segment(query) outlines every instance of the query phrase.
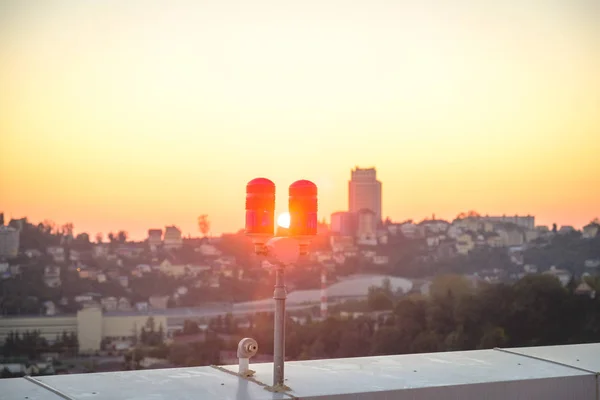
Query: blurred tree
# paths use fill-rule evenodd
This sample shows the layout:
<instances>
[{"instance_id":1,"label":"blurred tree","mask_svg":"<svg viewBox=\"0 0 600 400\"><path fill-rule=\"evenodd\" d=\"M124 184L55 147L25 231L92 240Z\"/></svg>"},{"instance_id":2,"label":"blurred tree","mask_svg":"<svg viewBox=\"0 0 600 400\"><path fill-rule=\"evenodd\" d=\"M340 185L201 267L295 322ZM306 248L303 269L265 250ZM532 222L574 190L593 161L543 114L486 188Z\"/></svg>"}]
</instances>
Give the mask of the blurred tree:
<instances>
[{"instance_id":1,"label":"blurred tree","mask_svg":"<svg viewBox=\"0 0 600 400\"><path fill-rule=\"evenodd\" d=\"M455 298L459 298L468 294L473 290L472 284L462 275L454 274L447 274L435 277L430 287L430 295L435 298L445 298L450 291Z\"/></svg>"},{"instance_id":2,"label":"blurred tree","mask_svg":"<svg viewBox=\"0 0 600 400\"><path fill-rule=\"evenodd\" d=\"M203 237L207 237L208 234L210 230L210 221L208 220L208 216L207 214L203 214L198 217L198 223L199 231L202 233Z\"/></svg>"},{"instance_id":3,"label":"blurred tree","mask_svg":"<svg viewBox=\"0 0 600 400\"><path fill-rule=\"evenodd\" d=\"M200 333L200 330L197 323L195 321L189 320L185 320L184 322L183 329L182 333L185 335L191 335Z\"/></svg>"},{"instance_id":4,"label":"blurred tree","mask_svg":"<svg viewBox=\"0 0 600 400\"><path fill-rule=\"evenodd\" d=\"M505 345L508 341L506 334L503 328L499 327L490 327L485 330L483 335L477 347L479 349L491 349L497 347L501 347Z\"/></svg>"},{"instance_id":5,"label":"blurred tree","mask_svg":"<svg viewBox=\"0 0 600 400\"><path fill-rule=\"evenodd\" d=\"M127 242L128 234L126 231L122 230L120 230L117 235L117 241L120 243L124 244Z\"/></svg>"}]
</instances>

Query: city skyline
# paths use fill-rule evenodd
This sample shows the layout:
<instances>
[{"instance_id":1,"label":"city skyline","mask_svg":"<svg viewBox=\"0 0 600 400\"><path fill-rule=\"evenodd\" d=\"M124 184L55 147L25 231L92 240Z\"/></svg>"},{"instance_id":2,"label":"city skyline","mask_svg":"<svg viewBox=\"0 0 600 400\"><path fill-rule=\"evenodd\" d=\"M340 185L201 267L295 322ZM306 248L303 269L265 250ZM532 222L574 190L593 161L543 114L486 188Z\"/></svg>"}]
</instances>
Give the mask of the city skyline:
<instances>
[{"instance_id":1,"label":"city skyline","mask_svg":"<svg viewBox=\"0 0 600 400\"><path fill-rule=\"evenodd\" d=\"M147 240L151 231L159 231L163 233L168 229L176 228L181 230L182 238L200 238L204 236L199 230L197 224L195 230L186 231L184 227L190 224L179 224L165 223L161 225L149 226L138 231L131 231L118 225L105 231L85 229L77 229L74 223L73 230L74 234L85 233L89 234L90 241L95 242L97 234L101 234L104 242L108 241L108 234L111 233L116 236L119 231L124 231L127 235L127 240L140 241ZM566 227L572 227L577 230L581 230L584 226L598 221L598 217L591 217L584 221L581 226L570 224L560 224L555 222L547 223L540 222L537 216L531 214L503 213L496 214L486 213L478 213L470 208L468 212L474 212L480 217L484 219L490 218L495 220L517 218L535 218L536 223L534 227L544 226L551 230L556 223L557 228ZM391 219L391 222L396 224L411 221L415 224L425 221L446 221L450 223L462 215L467 215L467 212L460 212L455 215L446 218L435 213L419 218L415 218ZM37 224L49 221L55 224L56 229L60 229L65 223L73 223L73 220L65 221L57 221L50 218L46 218L38 220L30 218L28 215L15 216L5 212L6 224L12 219L27 218L29 222ZM286 228L289 223L289 214L286 209L275 213L276 225L277 230L280 227ZM328 215L323 215L319 214L319 222L325 221L328 225L331 224L331 217L335 214L352 214L352 212L342 210L338 210ZM237 229L229 231L216 232L212 230L208 232L208 237L217 237L224 234L234 234L243 230L243 224ZM211 225L214 223L210 220Z\"/></svg>"},{"instance_id":2,"label":"city skyline","mask_svg":"<svg viewBox=\"0 0 600 400\"><path fill-rule=\"evenodd\" d=\"M366 2L325 1L318 4L267 1L253 5L231 0L217 3L184 1L174 4L155 2L64 2L60 4L10 1L0 3L0 105L0 202L8 217L73 223L77 232L105 232L123 229L139 240L151 228L175 224L186 234L197 235L197 215L209 214L214 235L243 228L245 183L261 175L274 181L278 187L277 214L285 211L288 185L298 179L310 179L319 186L319 219L347 208L347 184L352 166L376 167L383 185L383 216L397 221L437 216L448 220L468 209L492 215L534 215L540 225L571 225L580 228L599 215L600 189L598 174L600 93L600 29L596 3L583 1L537 3L510 1L488 4L467 0L448 3L428 1Z\"/></svg>"}]
</instances>

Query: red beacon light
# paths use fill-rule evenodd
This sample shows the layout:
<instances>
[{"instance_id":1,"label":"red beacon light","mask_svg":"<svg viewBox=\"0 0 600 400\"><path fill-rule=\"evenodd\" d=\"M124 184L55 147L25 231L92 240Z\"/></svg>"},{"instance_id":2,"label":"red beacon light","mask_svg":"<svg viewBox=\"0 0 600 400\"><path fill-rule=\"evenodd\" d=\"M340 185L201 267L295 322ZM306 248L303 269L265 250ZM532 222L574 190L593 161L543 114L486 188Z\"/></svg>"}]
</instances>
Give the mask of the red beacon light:
<instances>
[{"instance_id":1,"label":"red beacon light","mask_svg":"<svg viewBox=\"0 0 600 400\"><path fill-rule=\"evenodd\" d=\"M318 190L316 185L312 182L307 180L299 180L290 185L289 190L289 207L290 219L289 236L297 239L300 243L300 253L306 255L309 242L317 233Z\"/></svg>"},{"instance_id":2,"label":"red beacon light","mask_svg":"<svg viewBox=\"0 0 600 400\"><path fill-rule=\"evenodd\" d=\"M275 184L267 178L256 178L247 183L246 190L246 217L245 232L253 241L257 254L263 252L266 241L273 237L274 231L275 190Z\"/></svg>"}]
</instances>

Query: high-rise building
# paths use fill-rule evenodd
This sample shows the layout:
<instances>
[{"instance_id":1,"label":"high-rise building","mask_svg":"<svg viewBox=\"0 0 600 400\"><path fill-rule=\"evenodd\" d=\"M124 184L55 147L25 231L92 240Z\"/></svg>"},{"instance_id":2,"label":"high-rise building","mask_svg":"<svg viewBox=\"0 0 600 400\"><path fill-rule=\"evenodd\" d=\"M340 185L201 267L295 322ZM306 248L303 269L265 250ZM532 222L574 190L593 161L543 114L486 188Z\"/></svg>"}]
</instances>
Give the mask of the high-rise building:
<instances>
[{"instance_id":1,"label":"high-rise building","mask_svg":"<svg viewBox=\"0 0 600 400\"><path fill-rule=\"evenodd\" d=\"M181 230L175 226L167 226L164 233L163 240L163 245L165 249L177 249L182 247L182 237Z\"/></svg>"},{"instance_id":2,"label":"high-rise building","mask_svg":"<svg viewBox=\"0 0 600 400\"><path fill-rule=\"evenodd\" d=\"M148 232L148 239L147 239L149 247L150 247L151 251L156 251L156 249L162 245L162 237L163 233L161 229L149 229Z\"/></svg>"},{"instance_id":3,"label":"high-rise building","mask_svg":"<svg viewBox=\"0 0 600 400\"><path fill-rule=\"evenodd\" d=\"M19 239L20 231L9 226L0 226L0 259L7 258L13 258L18 255L19 243Z\"/></svg>"},{"instance_id":4,"label":"high-rise building","mask_svg":"<svg viewBox=\"0 0 600 400\"><path fill-rule=\"evenodd\" d=\"M367 209L374 212L377 221L381 221L382 211L382 202L381 198L382 190L382 186L381 182L377 180L375 168L367 168L363 169L356 167L351 173L351 179L349 182L349 211L353 213L357 213L361 210Z\"/></svg>"},{"instance_id":5,"label":"high-rise building","mask_svg":"<svg viewBox=\"0 0 600 400\"><path fill-rule=\"evenodd\" d=\"M354 236L356 231L356 214L349 212L336 212L331 215L331 220L330 229L331 233L335 235L346 236Z\"/></svg>"}]
</instances>

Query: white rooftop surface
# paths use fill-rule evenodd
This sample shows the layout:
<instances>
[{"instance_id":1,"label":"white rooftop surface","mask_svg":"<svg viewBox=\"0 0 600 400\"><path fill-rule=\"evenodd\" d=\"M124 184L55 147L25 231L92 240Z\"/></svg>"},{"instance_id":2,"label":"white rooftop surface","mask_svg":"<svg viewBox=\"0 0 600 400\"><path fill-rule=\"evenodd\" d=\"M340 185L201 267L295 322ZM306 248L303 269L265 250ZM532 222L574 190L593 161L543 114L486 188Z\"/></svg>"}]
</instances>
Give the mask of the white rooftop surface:
<instances>
[{"instance_id":1,"label":"white rooftop surface","mask_svg":"<svg viewBox=\"0 0 600 400\"><path fill-rule=\"evenodd\" d=\"M35 379L57 390L68 399L119 400L123 399L132 400L221 400L237 400L250 399L254 400L289 399L285 394L269 392L258 384L212 367L197 367L195 368L181 368L138 371L36 377ZM24 396L5 399L23 399ZM0 382L0 394L3 386ZM4 400L3 394L0 399Z\"/></svg>"},{"instance_id":2,"label":"white rooftop surface","mask_svg":"<svg viewBox=\"0 0 600 400\"><path fill-rule=\"evenodd\" d=\"M65 400L58 395L53 393L45 388L36 385L23 378L14 378L12 379L4 379L0 380L0 399L5 400L19 399L38 400Z\"/></svg>"},{"instance_id":3,"label":"white rooftop surface","mask_svg":"<svg viewBox=\"0 0 600 400\"><path fill-rule=\"evenodd\" d=\"M567 365L600 374L600 345L595 343L585 344L562 346L549 346L514 348L505 350L516 354L520 354L531 357L538 358L557 363Z\"/></svg>"},{"instance_id":4,"label":"white rooftop surface","mask_svg":"<svg viewBox=\"0 0 600 400\"><path fill-rule=\"evenodd\" d=\"M0 380L0 400L25 399L75 399L114 400L221 399L241 400L286 399L326 399L379 400L470 399L502 400L507 399L574 399L578 400L597 399L598 375L592 371L597 371L600 363L600 344L511 349L503 349L389 356L288 362L285 367L286 384L291 389L283 393L274 393L266 389L272 384L272 363L250 365L257 372L253 378L248 379L236 376L237 366L186 368L91 374L35 377L38 383L21 378ZM516 354L517 352L538 354L536 356ZM590 367L590 371L580 369L582 365Z\"/></svg>"},{"instance_id":5,"label":"white rooftop surface","mask_svg":"<svg viewBox=\"0 0 600 400\"><path fill-rule=\"evenodd\" d=\"M412 289L413 283L407 279L398 277L381 275L356 275L335 283L327 287L327 295L329 298L342 297L367 297L370 286L376 286L381 287L385 279L389 279L391 288L394 291L399 289L406 293ZM312 289L310 290L299 290L288 293L286 304L316 303L320 302L321 294L320 289ZM237 304L233 307L258 306L263 304L272 303L273 300L271 298L256 301Z\"/></svg>"},{"instance_id":6,"label":"white rooftop surface","mask_svg":"<svg viewBox=\"0 0 600 400\"><path fill-rule=\"evenodd\" d=\"M412 399L454 398L459 399L506 399L557 398L586 399L585 393L595 393L595 375L569 367L494 350L403 355L396 356L317 360L287 363L285 373L287 378L286 385L292 389L289 393L301 399L392 399ZM257 364L251 368L257 371L255 377L258 381L270 383L272 375L272 364ZM596 345L596 355L600 359L600 345ZM230 371L235 371L236 366L229 366Z\"/></svg>"}]
</instances>

